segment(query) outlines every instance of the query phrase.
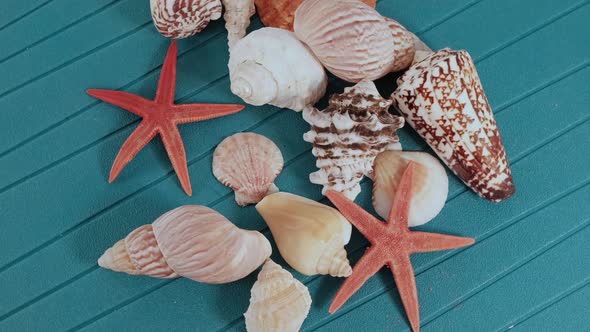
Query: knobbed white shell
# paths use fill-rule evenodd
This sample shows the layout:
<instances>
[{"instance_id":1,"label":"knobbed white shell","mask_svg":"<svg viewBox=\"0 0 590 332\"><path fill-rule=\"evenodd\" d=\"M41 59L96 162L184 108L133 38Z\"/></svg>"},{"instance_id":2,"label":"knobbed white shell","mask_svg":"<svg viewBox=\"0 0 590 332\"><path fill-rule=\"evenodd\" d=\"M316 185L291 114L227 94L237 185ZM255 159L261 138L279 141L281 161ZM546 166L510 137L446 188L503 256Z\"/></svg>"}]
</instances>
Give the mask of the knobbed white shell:
<instances>
[{"instance_id":1,"label":"knobbed white shell","mask_svg":"<svg viewBox=\"0 0 590 332\"><path fill-rule=\"evenodd\" d=\"M213 156L213 173L218 180L235 191L235 200L241 206L257 203L265 196L279 191L273 182L283 168L283 157L278 147L269 139L261 135L253 133L238 133L227 138L218 145Z\"/></svg>"},{"instance_id":2,"label":"knobbed white shell","mask_svg":"<svg viewBox=\"0 0 590 332\"><path fill-rule=\"evenodd\" d=\"M216 211L204 206L187 205L171 210L160 217L152 224L139 227L104 253L97 262L101 267L134 275L147 275L160 278L174 278L180 276L204 283L218 284L230 282L243 278L259 267L271 255L271 247L269 242L260 232L241 230Z\"/></svg>"},{"instance_id":3,"label":"knobbed white shell","mask_svg":"<svg viewBox=\"0 0 590 332\"><path fill-rule=\"evenodd\" d=\"M256 208L269 226L281 255L287 263L299 272L307 275L326 274L338 277L348 277L352 271L344 247L350 240L352 228L349 222L336 210L330 207L300 196L282 192L269 195L257 204Z\"/></svg>"},{"instance_id":4,"label":"knobbed white shell","mask_svg":"<svg viewBox=\"0 0 590 332\"><path fill-rule=\"evenodd\" d=\"M411 63L414 52L411 34L397 22L383 18L374 8L358 0L305 0L299 7L295 13L294 30L298 38L307 45L329 71L341 79L352 82L358 82L364 79L373 80L381 77L394 70L400 70L408 67Z\"/></svg>"},{"instance_id":5,"label":"knobbed white shell","mask_svg":"<svg viewBox=\"0 0 590 332\"><path fill-rule=\"evenodd\" d=\"M150 0L151 13L154 24L157 29L163 36L176 39L189 37L201 31L208 25L211 20L216 20L221 17L222 7L220 0Z\"/></svg>"},{"instance_id":6,"label":"knobbed white shell","mask_svg":"<svg viewBox=\"0 0 590 332\"><path fill-rule=\"evenodd\" d=\"M327 82L327 76L322 66L309 50L296 38L292 32L275 28L262 28L251 33L236 43L232 48L230 54L229 67L232 92L243 99L247 103L258 106L268 104L297 111L301 111L305 106L315 104L325 93Z\"/></svg>"},{"instance_id":7,"label":"knobbed white shell","mask_svg":"<svg viewBox=\"0 0 590 332\"><path fill-rule=\"evenodd\" d=\"M255 7L254 0L222 0L225 9L224 18L226 22L226 28L228 32L228 43L230 50L235 43L246 35L246 31L250 23L250 17L255 14L256 10Z\"/></svg>"},{"instance_id":8,"label":"knobbed white shell","mask_svg":"<svg viewBox=\"0 0 590 332\"><path fill-rule=\"evenodd\" d=\"M410 162L415 162L413 188L408 220L408 226L412 227L422 225L433 219L443 209L448 193L448 177L442 164L434 157L427 153L423 152L386 151L379 154L375 160L374 171L373 204L376 212L384 219L388 219L394 197L405 170Z\"/></svg>"},{"instance_id":9,"label":"knobbed white shell","mask_svg":"<svg viewBox=\"0 0 590 332\"><path fill-rule=\"evenodd\" d=\"M264 265L258 277L251 290L250 306L244 315L245 319L247 332L297 332L301 327L310 310L312 300L307 287L297 280L291 274L269 259Z\"/></svg>"}]
</instances>

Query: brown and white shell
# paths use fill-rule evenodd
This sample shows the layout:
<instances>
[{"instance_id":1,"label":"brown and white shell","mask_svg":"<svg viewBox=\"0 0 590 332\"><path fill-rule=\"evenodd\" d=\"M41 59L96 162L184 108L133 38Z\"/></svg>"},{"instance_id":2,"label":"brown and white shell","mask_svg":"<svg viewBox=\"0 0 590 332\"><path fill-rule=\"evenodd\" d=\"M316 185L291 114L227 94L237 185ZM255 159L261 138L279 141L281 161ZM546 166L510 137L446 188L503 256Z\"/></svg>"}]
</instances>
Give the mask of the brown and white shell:
<instances>
[{"instance_id":1,"label":"brown and white shell","mask_svg":"<svg viewBox=\"0 0 590 332\"><path fill-rule=\"evenodd\" d=\"M271 254L270 242L260 232L241 230L216 211L204 206L188 205L179 207L164 214L153 223L139 227L106 251L97 262L101 267L134 275L146 275L159 278L174 278L182 276L199 282L217 284L230 282L243 278L259 267Z\"/></svg>"},{"instance_id":2,"label":"brown and white shell","mask_svg":"<svg viewBox=\"0 0 590 332\"><path fill-rule=\"evenodd\" d=\"M472 59L466 51L443 49L432 54L412 66L398 81L398 88L392 95L393 101L409 123L428 143L438 155L459 178L480 196L488 200L496 202L509 198L515 191L512 176L501 137L492 111L485 94Z\"/></svg>"},{"instance_id":3,"label":"brown and white shell","mask_svg":"<svg viewBox=\"0 0 590 332\"><path fill-rule=\"evenodd\" d=\"M295 13L294 30L297 37L309 47L323 65L337 77L350 82L358 82L364 79L373 80L382 77L392 71L407 68L412 62L414 51L414 47L411 34L397 22L385 19L373 8L357 0L304 0Z\"/></svg>"},{"instance_id":4,"label":"brown and white shell","mask_svg":"<svg viewBox=\"0 0 590 332\"><path fill-rule=\"evenodd\" d=\"M234 190L236 202L241 206L257 203L267 195L278 192L278 188L273 183L283 167L283 157L278 147L269 139L261 135L253 133L238 133L227 138L220 143L213 154L213 173L220 182Z\"/></svg>"},{"instance_id":5,"label":"brown and white shell","mask_svg":"<svg viewBox=\"0 0 590 332\"><path fill-rule=\"evenodd\" d=\"M312 300L307 287L276 263L269 259L264 265L259 275L251 290L250 304L244 316L245 317L246 329L249 332L295 332L299 331L310 310Z\"/></svg>"},{"instance_id":6,"label":"brown and white shell","mask_svg":"<svg viewBox=\"0 0 590 332\"><path fill-rule=\"evenodd\" d=\"M353 201L360 192L360 182L364 176L372 177L374 159L380 153L386 150L400 150L401 146L396 131L404 125L403 117L393 115L388 112L392 102L381 97L372 81L362 81L353 87L344 89L344 93L330 96L329 107L321 112L311 106L304 110L303 117L311 126L311 130L304 135L304 140L311 143L313 147L312 152L317 159L316 165L320 170L310 174L310 182L323 185L322 194L329 190L335 190L344 194Z\"/></svg>"},{"instance_id":7,"label":"brown and white shell","mask_svg":"<svg viewBox=\"0 0 590 332\"><path fill-rule=\"evenodd\" d=\"M259 16L264 25L268 27L274 27L283 29L293 31L293 24L295 12L303 0L255 0L256 8ZM361 0L366 4L375 8L376 4L376 0Z\"/></svg>"},{"instance_id":8,"label":"brown and white shell","mask_svg":"<svg viewBox=\"0 0 590 332\"><path fill-rule=\"evenodd\" d=\"M189 37L201 31L208 25L211 20L216 20L221 17L222 9L222 5L220 0L150 0L151 13L154 24L158 31L164 36L170 38L177 39Z\"/></svg>"},{"instance_id":9,"label":"brown and white shell","mask_svg":"<svg viewBox=\"0 0 590 332\"><path fill-rule=\"evenodd\" d=\"M228 32L228 43L230 50L235 43L246 35L246 31L250 23L250 17L255 14L256 10L254 4L254 0L222 0L225 11L224 16L226 23L226 29Z\"/></svg>"}]
</instances>

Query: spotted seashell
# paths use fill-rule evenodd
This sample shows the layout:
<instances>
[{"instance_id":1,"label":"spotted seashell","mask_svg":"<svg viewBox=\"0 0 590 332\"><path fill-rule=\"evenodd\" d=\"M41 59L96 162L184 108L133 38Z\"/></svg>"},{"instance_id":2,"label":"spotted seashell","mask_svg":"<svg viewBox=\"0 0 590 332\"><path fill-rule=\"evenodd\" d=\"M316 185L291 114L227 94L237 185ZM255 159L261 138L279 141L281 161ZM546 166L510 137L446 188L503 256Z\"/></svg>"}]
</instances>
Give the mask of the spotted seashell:
<instances>
[{"instance_id":1,"label":"spotted seashell","mask_svg":"<svg viewBox=\"0 0 590 332\"><path fill-rule=\"evenodd\" d=\"M159 32L164 36L170 38L177 39L189 37L201 31L208 25L211 20L216 20L221 17L222 9L222 5L220 0L150 0L151 12L154 24Z\"/></svg>"},{"instance_id":2,"label":"spotted seashell","mask_svg":"<svg viewBox=\"0 0 590 332\"><path fill-rule=\"evenodd\" d=\"M423 137L438 155L457 176L481 197L496 202L509 198L515 191L512 175L503 144L490 106L485 94L472 59L466 51L443 49L430 55L423 60L413 65L398 81L398 89L391 95L396 106L406 118L409 124Z\"/></svg>"},{"instance_id":3,"label":"spotted seashell","mask_svg":"<svg viewBox=\"0 0 590 332\"><path fill-rule=\"evenodd\" d=\"M322 193L331 190L340 191L353 201L360 192L360 182L364 176L372 177L374 159L381 152L387 150L400 150L401 146L396 131L404 125L403 117L393 115L388 112L392 102L381 97L372 81L365 80L350 88L346 88L343 94L331 95L328 108L322 111L309 107L304 110L303 117L311 126L311 130L304 135L304 140L311 143L313 147L312 152L317 159L316 165L320 170L311 174L309 179L313 183L323 185Z\"/></svg>"}]
</instances>

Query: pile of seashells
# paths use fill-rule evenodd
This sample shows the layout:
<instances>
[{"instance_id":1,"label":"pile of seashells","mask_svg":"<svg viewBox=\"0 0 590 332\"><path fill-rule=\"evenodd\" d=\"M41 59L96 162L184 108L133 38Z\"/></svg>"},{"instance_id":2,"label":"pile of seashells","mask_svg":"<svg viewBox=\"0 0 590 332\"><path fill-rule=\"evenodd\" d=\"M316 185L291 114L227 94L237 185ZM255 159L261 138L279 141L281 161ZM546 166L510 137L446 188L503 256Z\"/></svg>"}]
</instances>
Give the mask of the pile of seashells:
<instances>
[{"instance_id":1,"label":"pile of seashells","mask_svg":"<svg viewBox=\"0 0 590 332\"><path fill-rule=\"evenodd\" d=\"M443 209L448 193L448 179L444 166L430 153L403 151L396 132L408 122L452 172L481 197L496 202L509 198L515 191L510 168L498 129L472 60L468 52L445 49L434 52L396 21L380 16L373 0L151 0L152 14L156 28L166 37L183 38L201 31L210 21L220 18L223 3L230 50L229 68L232 92L251 105L267 104L302 112L303 119L312 126L303 139L312 144L318 170L309 176L311 182L323 186L323 192L335 190L354 200L361 190L360 182L365 176L374 180L373 203L376 212L385 219L389 215L392 200L405 169L411 162L416 164L408 224L412 227L428 223ZM163 278L186 277L202 283L228 283L242 278L264 265L251 291L250 305L245 314L247 331L298 331L310 310L311 298L308 289L287 271L270 260L271 244L260 232L241 230L214 210L201 206L182 206L163 215L151 224L140 227L106 251L99 261L100 266L117 271ZM239 133L225 139L214 152L212 172L220 182L234 190L236 203L242 206L253 204L268 225L281 255L292 268L305 275L349 276L352 270L344 247L350 239L352 226L338 210L300 196L279 191L274 182L284 166L281 151L270 139L254 133ZM357 84L329 97L329 106L321 111L312 106L325 95L328 80L325 68L334 76ZM397 82L398 86L388 100L380 95L373 81L390 73L406 70ZM266 27L245 35L256 6L261 19ZM401 116L388 112L392 105Z\"/></svg>"}]
</instances>

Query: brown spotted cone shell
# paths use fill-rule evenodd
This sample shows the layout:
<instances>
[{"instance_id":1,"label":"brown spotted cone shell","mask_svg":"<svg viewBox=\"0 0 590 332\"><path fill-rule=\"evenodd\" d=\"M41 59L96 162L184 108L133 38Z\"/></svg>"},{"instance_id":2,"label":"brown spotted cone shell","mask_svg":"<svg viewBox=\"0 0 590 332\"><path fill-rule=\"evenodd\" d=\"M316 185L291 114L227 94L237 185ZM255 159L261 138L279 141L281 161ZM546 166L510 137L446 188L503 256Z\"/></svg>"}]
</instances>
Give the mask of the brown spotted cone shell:
<instances>
[{"instance_id":1,"label":"brown spotted cone shell","mask_svg":"<svg viewBox=\"0 0 590 332\"><path fill-rule=\"evenodd\" d=\"M211 20L216 20L221 17L222 9L222 5L220 0L150 0L151 13L154 24L158 31L164 36L170 38L177 39L189 37L201 31L208 25Z\"/></svg>"},{"instance_id":2,"label":"brown spotted cone shell","mask_svg":"<svg viewBox=\"0 0 590 332\"><path fill-rule=\"evenodd\" d=\"M398 81L398 88L392 95L393 103L405 117L407 122L423 137L438 155L461 180L480 196L490 201L497 202L509 198L516 191L503 144L494 116L485 94L472 59L466 51L444 49L434 53L412 66Z\"/></svg>"}]
</instances>

